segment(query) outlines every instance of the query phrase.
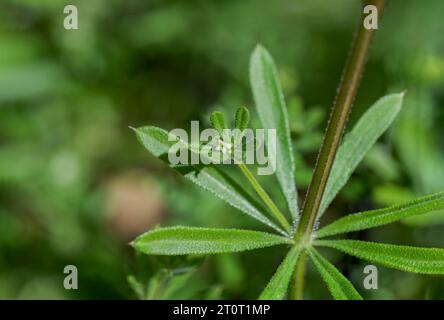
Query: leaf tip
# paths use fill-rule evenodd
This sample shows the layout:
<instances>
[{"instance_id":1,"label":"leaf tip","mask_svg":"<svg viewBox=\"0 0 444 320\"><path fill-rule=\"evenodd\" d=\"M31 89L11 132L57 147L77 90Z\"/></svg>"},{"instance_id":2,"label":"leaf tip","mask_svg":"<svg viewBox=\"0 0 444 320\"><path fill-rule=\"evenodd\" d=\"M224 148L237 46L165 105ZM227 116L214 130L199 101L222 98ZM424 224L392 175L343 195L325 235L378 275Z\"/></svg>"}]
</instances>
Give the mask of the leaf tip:
<instances>
[{"instance_id":1,"label":"leaf tip","mask_svg":"<svg viewBox=\"0 0 444 320\"><path fill-rule=\"evenodd\" d=\"M252 55L253 59L255 57L261 57L265 56L267 57L271 57L268 51L265 46L264 46L260 43L258 43L255 48Z\"/></svg>"},{"instance_id":2,"label":"leaf tip","mask_svg":"<svg viewBox=\"0 0 444 320\"><path fill-rule=\"evenodd\" d=\"M397 104L397 108L400 110L402 107L404 100L404 98L407 92L407 90L404 90L396 94L393 95L396 96L399 101Z\"/></svg>"},{"instance_id":3,"label":"leaf tip","mask_svg":"<svg viewBox=\"0 0 444 320\"><path fill-rule=\"evenodd\" d=\"M235 115L235 127L240 130L242 131L246 129L248 125L250 117L249 110L244 106L242 106L238 108Z\"/></svg>"},{"instance_id":4,"label":"leaf tip","mask_svg":"<svg viewBox=\"0 0 444 320\"><path fill-rule=\"evenodd\" d=\"M222 134L223 130L227 128L227 127L224 114L222 112L218 111L213 111L210 116L210 118L211 126L221 134Z\"/></svg>"},{"instance_id":5,"label":"leaf tip","mask_svg":"<svg viewBox=\"0 0 444 320\"><path fill-rule=\"evenodd\" d=\"M260 43L257 43L253 52L258 52L264 49L263 45L259 42Z\"/></svg>"}]
</instances>

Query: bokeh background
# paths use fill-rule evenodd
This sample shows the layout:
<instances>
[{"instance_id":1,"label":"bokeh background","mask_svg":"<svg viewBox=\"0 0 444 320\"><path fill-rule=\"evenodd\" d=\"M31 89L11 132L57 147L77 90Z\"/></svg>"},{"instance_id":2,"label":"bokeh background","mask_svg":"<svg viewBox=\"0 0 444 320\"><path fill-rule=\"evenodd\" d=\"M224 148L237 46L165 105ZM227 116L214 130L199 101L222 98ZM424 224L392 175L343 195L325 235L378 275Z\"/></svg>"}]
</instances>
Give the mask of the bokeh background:
<instances>
[{"instance_id":1,"label":"bokeh background","mask_svg":"<svg viewBox=\"0 0 444 320\"><path fill-rule=\"evenodd\" d=\"M261 43L271 52L277 63L289 110L297 166L296 173L300 197L305 194L329 111L359 15L361 2L357 0L94 0L0 0L0 299L93 299L116 298L133 299L222 298L255 299L270 278L285 252L277 248L203 258L157 258L136 255L128 244L135 236L157 225L183 224L193 226L263 228L254 221L186 181L143 149L128 126L155 125L168 129L189 128L191 119L208 123L208 114L216 108L231 114L239 105L253 106L248 80L249 57L256 44ZM390 0L376 39L350 122L349 128L371 104L384 94L407 90L405 105L395 124L370 152L325 216L326 221L345 214L401 202L423 194L444 190L444 36L444 0ZM362 286L364 262L334 252L328 252L335 263L368 299L444 299L444 277L414 275L379 267L379 290L367 291ZM444 212L435 212L421 218L356 234L355 238L405 244L444 247ZM330 298L318 276L309 269L307 298ZM79 30L63 29L63 7L73 3L79 8ZM77 266L79 273L79 290L63 289L63 267L69 264ZM266 186L272 194L277 193L272 182Z\"/></svg>"}]
</instances>

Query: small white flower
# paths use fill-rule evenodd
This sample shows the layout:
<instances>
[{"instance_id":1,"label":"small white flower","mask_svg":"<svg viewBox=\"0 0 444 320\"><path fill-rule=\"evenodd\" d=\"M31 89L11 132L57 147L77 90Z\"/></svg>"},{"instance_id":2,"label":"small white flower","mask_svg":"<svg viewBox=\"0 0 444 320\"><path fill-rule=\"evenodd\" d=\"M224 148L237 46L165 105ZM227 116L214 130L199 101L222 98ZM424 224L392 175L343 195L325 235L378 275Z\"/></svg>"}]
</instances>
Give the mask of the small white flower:
<instances>
[{"instance_id":1,"label":"small white flower","mask_svg":"<svg viewBox=\"0 0 444 320\"><path fill-rule=\"evenodd\" d=\"M217 145L216 146L216 151L222 151L223 154L230 154L232 151L232 144L230 142L226 142L222 140L219 140L219 144Z\"/></svg>"}]
</instances>

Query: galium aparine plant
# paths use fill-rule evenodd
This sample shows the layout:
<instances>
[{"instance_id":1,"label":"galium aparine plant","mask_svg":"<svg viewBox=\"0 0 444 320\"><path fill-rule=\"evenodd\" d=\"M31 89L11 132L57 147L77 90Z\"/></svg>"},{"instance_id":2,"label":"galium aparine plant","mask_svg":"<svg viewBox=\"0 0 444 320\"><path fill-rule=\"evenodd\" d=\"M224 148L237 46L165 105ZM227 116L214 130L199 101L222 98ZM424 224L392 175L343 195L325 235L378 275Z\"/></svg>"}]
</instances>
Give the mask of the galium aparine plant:
<instances>
[{"instance_id":1,"label":"galium aparine plant","mask_svg":"<svg viewBox=\"0 0 444 320\"><path fill-rule=\"evenodd\" d=\"M155 229L140 236L131 243L137 251L152 255L176 255L215 254L244 251L279 245L287 246L289 251L259 298L264 299L281 299L286 297L295 267L302 254L308 255L335 299L362 299L352 284L319 252L318 247L329 247L368 261L404 271L422 274L444 274L444 249L432 248L422 248L343 239L330 239L330 237L381 226L409 217L422 214L444 208L444 192L420 198L405 204L382 209L350 214L314 231L309 242L296 241L295 236L299 219L299 212L294 174L295 170L286 109L278 78L272 58L263 47L258 46L252 55L250 72L252 89L258 113L264 127L277 129L277 155L276 176L287 203L289 215L285 215L274 203L245 164L237 164L267 208L256 207L249 195L220 168L214 165L175 167L185 177L246 214L268 226L273 233L235 229L194 228L181 226ZM338 150L317 217L318 221L370 148L387 129L401 109L404 93L389 94L380 99L367 111L346 136ZM138 138L144 147L155 156L164 160L171 147L176 141L169 139L170 133L157 127L148 126L135 129ZM236 114L236 127L245 130L249 119L247 108L241 107ZM226 127L225 119L219 111L211 115L212 126L220 132Z\"/></svg>"},{"instance_id":2,"label":"galium aparine plant","mask_svg":"<svg viewBox=\"0 0 444 320\"><path fill-rule=\"evenodd\" d=\"M330 262L321 253L319 248L331 248L366 261L403 271L421 274L444 274L444 248L425 248L337 238L349 233L383 226L410 217L417 216L444 208L444 192L430 195L399 205L381 209L349 214L318 229L324 213L369 150L392 123L401 109L405 93L389 94L376 101L357 122L341 142L342 135L363 70L374 32L362 30L362 25L344 72L342 80L307 194L300 211L295 180L295 167L286 106L274 63L269 53L261 46L257 46L251 57L250 68L250 80L256 107L263 129L276 129L276 157L274 165L276 179L286 200L286 211L278 207L243 161L237 161L236 164L264 204L260 205L243 188L223 171L223 165L192 165L184 166L168 164L189 180L246 214L267 226L271 232L234 229L200 228L181 226L155 229L139 236L131 243L135 250L148 255L204 255L237 252L281 245L288 248L287 254L260 295L259 299L303 298L305 265L308 259L313 263L334 299L363 299L348 279ZM153 155L165 161L172 146L181 139L164 130L153 126L134 129L141 144ZM233 143L222 138L223 131L227 126L222 113L216 112L211 115L212 126L221 136L220 150L228 154ZM247 128L249 121L249 111L241 106L235 116L235 127L242 132ZM199 153L202 148L188 145L186 141L180 141L181 145L188 147L190 153ZM368 0L377 5L381 12L385 4L385 0Z\"/></svg>"}]
</instances>

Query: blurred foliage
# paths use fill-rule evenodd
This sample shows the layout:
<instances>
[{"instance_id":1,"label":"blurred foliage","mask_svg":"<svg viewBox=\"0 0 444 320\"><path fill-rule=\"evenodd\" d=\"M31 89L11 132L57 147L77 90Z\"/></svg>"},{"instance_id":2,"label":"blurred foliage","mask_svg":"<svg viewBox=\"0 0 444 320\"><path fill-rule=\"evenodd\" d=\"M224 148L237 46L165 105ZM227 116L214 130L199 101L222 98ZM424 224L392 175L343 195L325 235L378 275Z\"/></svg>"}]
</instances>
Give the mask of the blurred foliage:
<instances>
[{"instance_id":1,"label":"blurred foliage","mask_svg":"<svg viewBox=\"0 0 444 320\"><path fill-rule=\"evenodd\" d=\"M276 59L288 104L297 161L296 173L299 189L307 187L336 87L358 17L360 0L242 0L127 0L70 1L79 7L79 29L68 31L63 28L63 8L67 3L60 0L2 0L0 7L0 298L52 298L56 299L105 298L256 298L284 253L276 249L207 259L201 263L138 258L126 244L137 235L159 224L183 224L197 226L258 226L220 201L182 180L163 164L145 153L127 127L151 124L168 128L189 128L190 120L206 121L210 112L220 106L231 115L239 105L251 105L252 99L248 83L248 62L251 51L258 42L264 43ZM407 200L412 197L444 189L443 133L444 75L443 0L391 0L376 40L350 121L350 125L379 97L388 92L407 90L406 104L393 130L379 141L326 214L326 218ZM439 212L422 219L358 234L357 238L413 245L417 242L443 247L444 212ZM380 290L364 292L366 298L444 298L443 279L428 279L380 267ZM332 261L362 290L363 265L352 259L346 263L339 253ZM63 290L63 267L69 264L77 265L79 272L79 291ZM324 298L328 296L310 271L308 298ZM271 180L266 183L273 196L276 191ZM412 224L430 226L417 229Z\"/></svg>"}]
</instances>

